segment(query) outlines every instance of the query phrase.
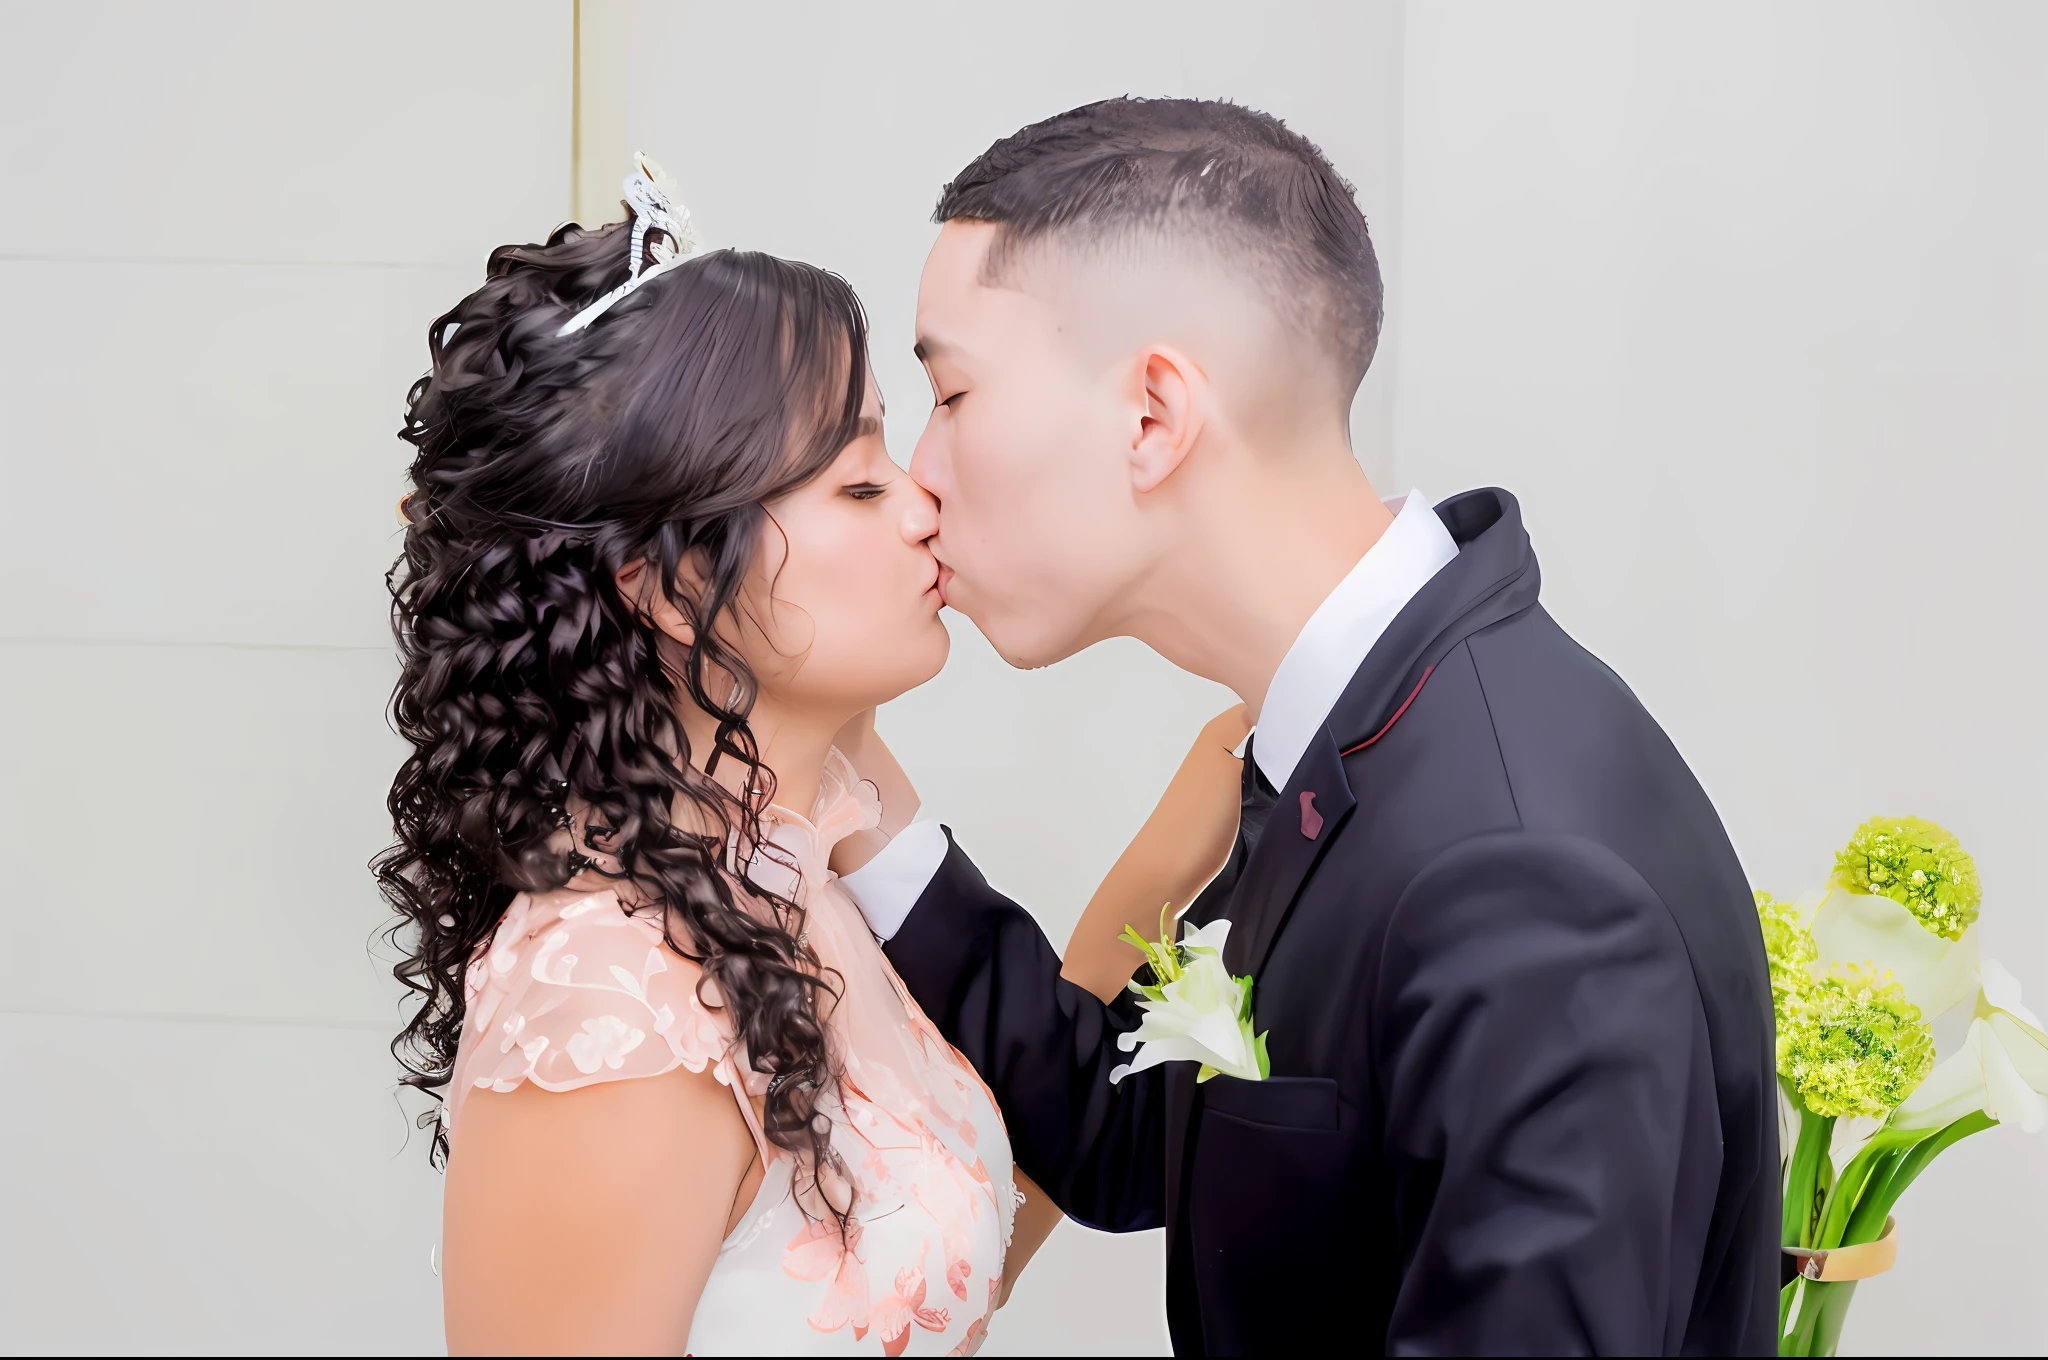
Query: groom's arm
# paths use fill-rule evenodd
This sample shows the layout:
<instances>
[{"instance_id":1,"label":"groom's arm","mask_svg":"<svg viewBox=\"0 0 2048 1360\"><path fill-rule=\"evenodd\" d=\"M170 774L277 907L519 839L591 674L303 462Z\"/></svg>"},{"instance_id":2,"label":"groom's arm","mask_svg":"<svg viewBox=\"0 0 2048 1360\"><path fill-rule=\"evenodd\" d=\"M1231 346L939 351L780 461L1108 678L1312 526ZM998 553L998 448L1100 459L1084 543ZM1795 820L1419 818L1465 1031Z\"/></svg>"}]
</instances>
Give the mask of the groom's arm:
<instances>
[{"instance_id":1,"label":"groom's arm","mask_svg":"<svg viewBox=\"0 0 2048 1360\"><path fill-rule=\"evenodd\" d=\"M865 867L843 880L881 938L890 961L920 1006L977 1070L999 1103L1018 1164L1075 1220L1109 1231L1135 1231L1163 1225L1165 1121L1163 1072L1156 1067L1111 1084L1109 1071L1131 1058L1116 1048L1116 1036L1138 1024L1133 1007L1108 1005L1060 976L1061 960L1029 914L991 887L946 830L918 822Z\"/></svg>"},{"instance_id":2,"label":"groom's arm","mask_svg":"<svg viewBox=\"0 0 2048 1360\"><path fill-rule=\"evenodd\" d=\"M1406 1260L1385 1344L1389 1354L1666 1354L1683 1339L1666 1333L1673 1316L1682 1325L1696 1272L1720 1172L1719 1129L1704 1012L1684 944L1667 910L1643 879L1611 852L1587 841L1514 832L1480 838L1450 850L1409 885L1390 924L1369 1037L1386 1098L1386 1151L1397 1181L1395 1212Z\"/></svg>"}]
</instances>

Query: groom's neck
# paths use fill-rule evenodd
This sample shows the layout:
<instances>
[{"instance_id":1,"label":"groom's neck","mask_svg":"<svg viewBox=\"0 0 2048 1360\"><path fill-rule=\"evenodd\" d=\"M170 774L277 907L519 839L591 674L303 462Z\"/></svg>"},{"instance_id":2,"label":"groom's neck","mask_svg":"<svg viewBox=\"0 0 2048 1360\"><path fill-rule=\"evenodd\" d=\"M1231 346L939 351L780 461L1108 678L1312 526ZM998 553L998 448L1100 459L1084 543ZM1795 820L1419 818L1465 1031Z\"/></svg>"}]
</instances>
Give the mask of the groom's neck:
<instances>
[{"instance_id":1,"label":"groom's neck","mask_svg":"<svg viewBox=\"0 0 2048 1360\"><path fill-rule=\"evenodd\" d=\"M1382 535L1394 518L1339 438L1326 445L1246 451L1209 469L1214 474L1188 496L1181 530L1135 598L1128 631L1181 669L1218 681L1241 697L1255 723L1273 675L1309 618Z\"/></svg>"}]
</instances>

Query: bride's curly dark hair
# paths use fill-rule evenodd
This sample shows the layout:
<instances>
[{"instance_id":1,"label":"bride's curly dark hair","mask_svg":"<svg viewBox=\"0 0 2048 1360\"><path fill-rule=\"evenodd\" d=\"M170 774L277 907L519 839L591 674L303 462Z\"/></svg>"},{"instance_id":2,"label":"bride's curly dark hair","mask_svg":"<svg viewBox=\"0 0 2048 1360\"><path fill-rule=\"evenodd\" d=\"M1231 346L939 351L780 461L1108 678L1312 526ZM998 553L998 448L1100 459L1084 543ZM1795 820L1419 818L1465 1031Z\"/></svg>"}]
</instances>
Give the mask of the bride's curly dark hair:
<instances>
[{"instance_id":1,"label":"bride's curly dark hair","mask_svg":"<svg viewBox=\"0 0 2048 1360\"><path fill-rule=\"evenodd\" d=\"M569 224L542 245L506 245L490 254L486 282L429 327L431 371L411 388L402 436L415 447L403 554L387 578L402 669L390 710L395 728L413 746L388 795L397 841L371 865L399 918L390 935L403 957L393 971L419 1002L392 1045L408 1084L441 1099L463 1030L465 972L517 893L553 889L598 865L583 849L604 852L643 909L660 909L669 946L703 965L706 1004L722 1004L755 1069L771 1075L763 1131L813 1180L835 1161L820 1097L835 1081L819 1010L829 983L805 942L799 905L751 881L727 847L762 843L758 815L773 790L748 722L757 682L714 624L737 604L766 516L762 503L813 478L857 435L867 379L866 320L852 288L828 271L759 253L718 251L690 259L628 295L581 333L557 334L567 319L627 278L630 231L622 223L592 231ZM619 571L640 561L695 633L687 648L658 634L615 584ZM694 766L677 705L690 703L718 721L708 765L737 760L754 797L739 798ZM444 1165L448 1143L434 1112L431 1158ZM744 909L729 874L766 909Z\"/></svg>"}]
</instances>

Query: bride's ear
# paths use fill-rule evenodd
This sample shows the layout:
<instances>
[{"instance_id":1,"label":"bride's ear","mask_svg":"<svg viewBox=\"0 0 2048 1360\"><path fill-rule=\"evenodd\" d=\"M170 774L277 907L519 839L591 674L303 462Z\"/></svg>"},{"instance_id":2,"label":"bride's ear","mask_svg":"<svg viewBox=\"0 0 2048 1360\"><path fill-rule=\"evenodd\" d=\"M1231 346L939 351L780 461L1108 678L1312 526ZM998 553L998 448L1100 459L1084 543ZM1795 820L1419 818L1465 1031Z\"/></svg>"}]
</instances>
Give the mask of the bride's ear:
<instances>
[{"instance_id":1,"label":"bride's ear","mask_svg":"<svg viewBox=\"0 0 2048 1360\"><path fill-rule=\"evenodd\" d=\"M684 646L693 645L695 638L694 628L684 614L676 608L666 592L657 588L658 577L654 564L643 558L629 563L618 571L614 583L627 608L654 628Z\"/></svg>"}]
</instances>

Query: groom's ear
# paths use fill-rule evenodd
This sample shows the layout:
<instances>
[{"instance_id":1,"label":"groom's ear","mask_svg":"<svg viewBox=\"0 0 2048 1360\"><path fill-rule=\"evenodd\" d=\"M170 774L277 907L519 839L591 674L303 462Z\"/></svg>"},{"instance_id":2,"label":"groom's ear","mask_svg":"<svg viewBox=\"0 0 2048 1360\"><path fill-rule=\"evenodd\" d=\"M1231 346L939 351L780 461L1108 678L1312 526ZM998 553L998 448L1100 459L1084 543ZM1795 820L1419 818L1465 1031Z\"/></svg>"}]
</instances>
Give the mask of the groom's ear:
<instances>
[{"instance_id":1,"label":"groom's ear","mask_svg":"<svg viewBox=\"0 0 2048 1360\"><path fill-rule=\"evenodd\" d=\"M1207 375L1186 355L1169 347L1150 347L1140 355L1139 383L1142 387L1142 406L1130 452L1132 484L1141 493L1157 489L1178 469L1200 435L1208 397Z\"/></svg>"}]
</instances>

